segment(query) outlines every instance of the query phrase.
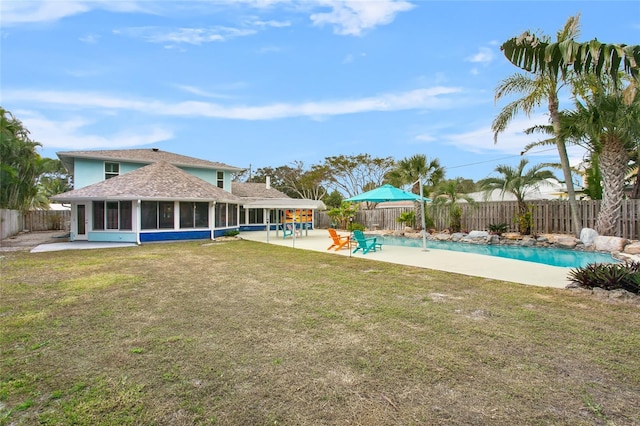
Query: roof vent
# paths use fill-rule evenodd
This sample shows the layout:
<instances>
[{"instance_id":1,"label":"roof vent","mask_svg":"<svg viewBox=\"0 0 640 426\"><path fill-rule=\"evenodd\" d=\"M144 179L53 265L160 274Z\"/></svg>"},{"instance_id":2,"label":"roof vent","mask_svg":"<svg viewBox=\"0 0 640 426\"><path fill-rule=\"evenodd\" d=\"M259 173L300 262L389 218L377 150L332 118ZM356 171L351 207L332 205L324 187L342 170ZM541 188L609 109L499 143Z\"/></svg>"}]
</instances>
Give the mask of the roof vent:
<instances>
[{"instance_id":1,"label":"roof vent","mask_svg":"<svg viewBox=\"0 0 640 426\"><path fill-rule=\"evenodd\" d=\"M157 148L152 148L153 153L154 152L158 152L160 150Z\"/></svg>"}]
</instances>

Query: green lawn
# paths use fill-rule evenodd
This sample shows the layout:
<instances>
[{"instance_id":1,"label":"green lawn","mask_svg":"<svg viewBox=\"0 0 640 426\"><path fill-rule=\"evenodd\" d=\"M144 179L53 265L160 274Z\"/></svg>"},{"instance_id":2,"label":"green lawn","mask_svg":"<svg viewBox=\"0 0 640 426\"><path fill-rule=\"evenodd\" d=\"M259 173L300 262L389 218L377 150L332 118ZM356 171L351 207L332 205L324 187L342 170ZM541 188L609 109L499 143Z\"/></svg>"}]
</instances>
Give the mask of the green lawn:
<instances>
[{"instance_id":1,"label":"green lawn","mask_svg":"<svg viewBox=\"0 0 640 426\"><path fill-rule=\"evenodd\" d=\"M0 424L98 424L342 425L481 424L492 425L640 425L640 307L629 303L613 303L567 290L533 287L335 255L243 241L204 243L199 242L152 244L131 248L40 253L6 252L1 260L0 325Z\"/></svg>"}]
</instances>

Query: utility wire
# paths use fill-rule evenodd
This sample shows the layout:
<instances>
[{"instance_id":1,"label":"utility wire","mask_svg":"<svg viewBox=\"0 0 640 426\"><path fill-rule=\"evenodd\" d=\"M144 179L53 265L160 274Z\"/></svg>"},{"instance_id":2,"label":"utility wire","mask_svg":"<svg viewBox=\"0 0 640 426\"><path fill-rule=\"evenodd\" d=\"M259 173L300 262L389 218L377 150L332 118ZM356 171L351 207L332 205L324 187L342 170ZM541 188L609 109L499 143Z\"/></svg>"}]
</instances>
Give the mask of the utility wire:
<instances>
[{"instance_id":1,"label":"utility wire","mask_svg":"<svg viewBox=\"0 0 640 426\"><path fill-rule=\"evenodd\" d=\"M459 168L467 167L475 165L500 161L513 158L520 157L523 155L521 154L500 158L482 161L450 167L445 167L447 170ZM529 153L536 154L554 150L557 148L550 148L546 149L537 151L532 151Z\"/></svg>"}]
</instances>

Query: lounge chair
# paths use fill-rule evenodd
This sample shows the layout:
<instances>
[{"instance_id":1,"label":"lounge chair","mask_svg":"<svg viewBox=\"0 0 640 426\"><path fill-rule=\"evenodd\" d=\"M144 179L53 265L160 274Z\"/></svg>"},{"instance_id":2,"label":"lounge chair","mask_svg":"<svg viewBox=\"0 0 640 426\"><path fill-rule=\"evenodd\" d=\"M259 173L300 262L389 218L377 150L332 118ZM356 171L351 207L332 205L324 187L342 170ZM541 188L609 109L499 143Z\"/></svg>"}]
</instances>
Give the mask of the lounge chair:
<instances>
[{"instance_id":1,"label":"lounge chair","mask_svg":"<svg viewBox=\"0 0 640 426\"><path fill-rule=\"evenodd\" d=\"M294 225L290 223L286 224L282 226L283 235L283 239L287 238L288 236L292 236L294 232L296 236L301 237L301 232L299 228L298 230L296 226L294 229Z\"/></svg>"},{"instance_id":2,"label":"lounge chair","mask_svg":"<svg viewBox=\"0 0 640 426\"><path fill-rule=\"evenodd\" d=\"M345 248L350 249L351 245L351 240L350 236L345 236L339 235L335 229L329 228L328 230L330 237L333 241L333 244L326 250L330 250L335 247L335 251L339 251L340 249Z\"/></svg>"},{"instance_id":3,"label":"lounge chair","mask_svg":"<svg viewBox=\"0 0 640 426\"><path fill-rule=\"evenodd\" d=\"M363 232L358 230L354 230L353 233L354 240L357 242L357 246L353 253L355 253L359 250L362 250L363 254L367 254L370 250L375 252L378 249L382 250L382 243L378 243L376 237L366 238Z\"/></svg>"}]
</instances>

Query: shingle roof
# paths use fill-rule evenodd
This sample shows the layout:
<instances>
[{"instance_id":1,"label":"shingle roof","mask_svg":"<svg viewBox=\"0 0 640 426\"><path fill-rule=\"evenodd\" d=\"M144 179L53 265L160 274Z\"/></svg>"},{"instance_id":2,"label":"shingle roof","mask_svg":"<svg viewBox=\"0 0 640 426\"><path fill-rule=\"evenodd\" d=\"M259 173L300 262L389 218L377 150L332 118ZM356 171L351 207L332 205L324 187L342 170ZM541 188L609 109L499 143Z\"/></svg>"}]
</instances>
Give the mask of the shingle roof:
<instances>
[{"instance_id":1,"label":"shingle roof","mask_svg":"<svg viewBox=\"0 0 640 426\"><path fill-rule=\"evenodd\" d=\"M143 200L186 200L233 202L239 202L238 197L201 179L194 176L165 161L160 161L104 181L52 197L55 201L68 202L82 199Z\"/></svg>"},{"instance_id":2,"label":"shingle roof","mask_svg":"<svg viewBox=\"0 0 640 426\"><path fill-rule=\"evenodd\" d=\"M267 188L265 183L252 183L248 182L244 183L236 182L232 182L232 193L237 196L244 198L259 199L263 199L267 198L272 199L282 198L289 199L290 197L275 188Z\"/></svg>"},{"instance_id":3,"label":"shingle roof","mask_svg":"<svg viewBox=\"0 0 640 426\"><path fill-rule=\"evenodd\" d=\"M105 150L71 151L58 152L57 154L68 170L73 174L73 158L87 158L104 160L109 161L129 161L149 164L161 161L165 161L176 166L198 167L203 168L220 170L239 171L244 169L218 162L214 162L164 151L154 148L148 149Z\"/></svg>"}]
</instances>

